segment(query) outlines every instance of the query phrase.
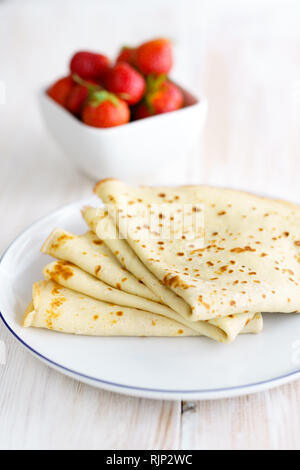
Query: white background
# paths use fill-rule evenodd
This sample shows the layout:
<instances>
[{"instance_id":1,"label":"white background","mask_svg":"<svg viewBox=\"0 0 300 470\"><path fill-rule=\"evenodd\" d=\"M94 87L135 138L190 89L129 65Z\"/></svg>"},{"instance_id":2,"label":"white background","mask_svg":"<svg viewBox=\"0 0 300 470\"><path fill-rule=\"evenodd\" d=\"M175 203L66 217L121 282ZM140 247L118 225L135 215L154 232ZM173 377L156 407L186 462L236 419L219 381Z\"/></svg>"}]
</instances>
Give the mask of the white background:
<instances>
[{"instance_id":1,"label":"white background","mask_svg":"<svg viewBox=\"0 0 300 470\"><path fill-rule=\"evenodd\" d=\"M0 212L1 216L0 247L1 253L13 238L33 221L64 204L91 194L92 182L74 168L47 134L39 114L36 97L39 90L53 80L67 72L67 61L74 50L90 48L115 55L121 44L133 44L158 35L172 38L176 49L176 63L173 75L179 81L206 96L209 103L208 117L202 140L193 155L183 155L181 169L170 169L169 182L195 182L231 186L273 195L300 202L299 170L300 78L300 4L296 1L153 0L149 2L136 0L68 1L0 0L0 101ZM24 352L0 324L0 341L5 341L7 352L6 366L0 365L0 448L155 448L159 449L198 448L300 448L299 436L300 384L296 383L254 396L221 401L185 404L129 398L93 389L54 372Z\"/></svg>"}]
</instances>

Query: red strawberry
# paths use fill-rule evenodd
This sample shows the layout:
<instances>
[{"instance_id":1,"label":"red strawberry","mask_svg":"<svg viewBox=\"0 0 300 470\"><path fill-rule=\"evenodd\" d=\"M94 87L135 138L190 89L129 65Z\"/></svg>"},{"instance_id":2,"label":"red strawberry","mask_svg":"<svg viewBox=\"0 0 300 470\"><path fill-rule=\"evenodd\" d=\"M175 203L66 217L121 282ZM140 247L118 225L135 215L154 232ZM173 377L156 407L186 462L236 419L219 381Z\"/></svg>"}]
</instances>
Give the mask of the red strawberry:
<instances>
[{"instance_id":1,"label":"red strawberry","mask_svg":"<svg viewBox=\"0 0 300 470\"><path fill-rule=\"evenodd\" d=\"M172 57L172 53L171 44L169 40L165 39L157 39L145 43L138 47L136 53L136 62L138 67L144 75L155 74L168 74L172 67L173 62Z\"/></svg>"},{"instance_id":2,"label":"red strawberry","mask_svg":"<svg viewBox=\"0 0 300 470\"><path fill-rule=\"evenodd\" d=\"M140 101L143 96L145 92L146 87L146 83L142 75L138 72L130 65L124 62L120 62L115 65L109 72L106 78L106 88L110 91L114 93L129 104L129 105L133 105Z\"/></svg>"},{"instance_id":3,"label":"red strawberry","mask_svg":"<svg viewBox=\"0 0 300 470\"><path fill-rule=\"evenodd\" d=\"M66 108L72 113L77 116L81 114L83 107L89 96L94 90L100 89L99 84L95 81L90 80L88 81L78 80L79 77L75 77L74 79L78 84L75 85L71 91L67 99Z\"/></svg>"},{"instance_id":4,"label":"red strawberry","mask_svg":"<svg viewBox=\"0 0 300 470\"><path fill-rule=\"evenodd\" d=\"M145 97L145 101L151 114L157 114L164 113L172 111L179 109L183 106L183 96L181 90L174 84L167 80L164 75L157 77L150 75L147 79L147 91Z\"/></svg>"},{"instance_id":5,"label":"red strawberry","mask_svg":"<svg viewBox=\"0 0 300 470\"><path fill-rule=\"evenodd\" d=\"M105 55L85 51L81 51L74 54L72 58L70 64L70 69L72 74L76 74L85 79L100 79L109 66L109 60Z\"/></svg>"},{"instance_id":6,"label":"red strawberry","mask_svg":"<svg viewBox=\"0 0 300 470\"><path fill-rule=\"evenodd\" d=\"M91 126L96 127L104 128L118 126L129 122L130 118L130 111L126 102L120 99L115 95L105 90L94 92L91 99L84 108L82 114L82 118L83 122Z\"/></svg>"},{"instance_id":7,"label":"red strawberry","mask_svg":"<svg viewBox=\"0 0 300 470\"><path fill-rule=\"evenodd\" d=\"M130 47L124 46L121 50L116 60L117 63L121 62L125 62L131 65L135 65L136 57L136 48L132 48Z\"/></svg>"},{"instance_id":8,"label":"red strawberry","mask_svg":"<svg viewBox=\"0 0 300 470\"><path fill-rule=\"evenodd\" d=\"M48 96L49 96L55 101L62 106L65 107L69 95L75 84L72 78L73 77L67 76L55 82L47 91Z\"/></svg>"},{"instance_id":9,"label":"red strawberry","mask_svg":"<svg viewBox=\"0 0 300 470\"><path fill-rule=\"evenodd\" d=\"M133 120L137 120L149 117L152 115L147 106L146 103L142 102L135 107L133 111Z\"/></svg>"}]
</instances>

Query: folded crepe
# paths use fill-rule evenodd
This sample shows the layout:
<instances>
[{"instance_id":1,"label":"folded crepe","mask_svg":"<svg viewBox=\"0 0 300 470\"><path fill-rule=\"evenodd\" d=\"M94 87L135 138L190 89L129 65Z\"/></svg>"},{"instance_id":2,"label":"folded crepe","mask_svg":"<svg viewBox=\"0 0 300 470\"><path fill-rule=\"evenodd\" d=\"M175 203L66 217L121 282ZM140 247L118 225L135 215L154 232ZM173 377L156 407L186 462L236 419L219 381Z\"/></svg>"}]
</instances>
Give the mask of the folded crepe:
<instances>
[{"instance_id":1,"label":"folded crepe","mask_svg":"<svg viewBox=\"0 0 300 470\"><path fill-rule=\"evenodd\" d=\"M125 269L125 271L112 253L95 234L88 232L86 234L78 236L60 229L57 229L50 234L42 248L42 252L49 254L65 261L70 262L103 281L107 285L118 289L136 296L140 306L141 293L149 298L160 299L151 292L145 292L146 287ZM259 333L262 329L262 317L251 312L244 315L239 315L223 318L216 318L209 321L214 328L204 327L202 322L194 328L199 332L219 341L226 342L230 342L234 340L236 336L246 328L246 333ZM62 277L68 277L67 269L58 268L62 270ZM176 311L169 312L169 318L175 318ZM61 283L56 275L55 280ZM153 307L149 310L156 313ZM189 321L188 316L184 319ZM131 302L129 305L135 307Z\"/></svg>"},{"instance_id":2,"label":"folded crepe","mask_svg":"<svg viewBox=\"0 0 300 470\"><path fill-rule=\"evenodd\" d=\"M63 287L52 281L40 281L33 284L32 300L25 313L23 320L23 327L31 327L44 328L61 332L82 335L106 336L198 336L196 332L168 318L148 312L131 308L117 306L94 299Z\"/></svg>"},{"instance_id":3,"label":"folded crepe","mask_svg":"<svg viewBox=\"0 0 300 470\"><path fill-rule=\"evenodd\" d=\"M97 277L110 286L114 287L150 300L159 301L158 297L143 284L124 268L120 264L104 244L93 232L89 232L83 235L78 236L61 229L55 229L49 236L44 243L41 249L42 253L48 254L59 259L75 264L87 272Z\"/></svg>"},{"instance_id":4,"label":"folded crepe","mask_svg":"<svg viewBox=\"0 0 300 470\"><path fill-rule=\"evenodd\" d=\"M82 214L89 227L97 234L100 240L104 242L119 260L121 265L133 274L152 290L160 299L162 303L171 307L173 311L189 321L188 325L192 327L190 315L190 308L188 304L167 287L162 284L143 264L132 250L126 241L120 238L118 231L105 210L101 208L97 209L90 207L86 207L82 209ZM248 312L243 314L238 314L227 317L216 318L209 320L209 323L226 333L227 341L233 341L238 334L243 331L251 320L250 329L246 332L258 333L262 331L263 322L261 314ZM201 330L203 321L196 321L195 324L200 323Z\"/></svg>"},{"instance_id":5,"label":"folded crepe","mask_svg":"<svg viewBox=\"0 0 300 470\"><path fill-rule=\"evenodd\" d=\"M95 187L95 192L108 206L109 213L118 229L142 264L165 286L169 288L189 305L188 318L193 321L209 320L218 316L225 316L259 311L291 313L300 311L300 209L297 205L281 201L258 197L244 192L203 186L163 187L132 187L117 180L110 179L101 181ZM202 216L200 227L196 216Z\"/></svg>"},{"instance_id":6,"label":"folded crepe","mask_svg":"<svg viewBox=\"0 0 300 470\"><path fill-rule=\"evenodd\" d=\"M103 241L119 261L121 265L133 274L145 284L159 298L161 302L170 307L182 316L188 317L190 313L190 307L187 303L171 290L162 284L142 262L133 251L125 239L121 239L118 229L115 225L111 217L109 217L108 212L101 208L96 209L91 207L84 207L82 210L83 217L90 229L96 234L99 239Z\"/></svg>"},{"instance_id":7,"label":"folded crepe","mask_svg":"<svg viewBox=\"0 0 300 470\"><path fill-rule=\"evenodd\" d=\"M225 319L217 319L209 323L204 321L192 322L185 318L166 306L135 295L129 294L118 289L113 288L69 262L65 261L55 261L45 266L43 273L46 279L54 281L61 286L68 288L95 299L116 305L119 311L124 306L134 309L138 309L148 313L161 315L177 322L192 330L199 335L203 335L220 342L228 343L232 342L239 333L257 333L261 331L262 325L262 320L261 315L238 315L233 318Z\"/></svg>"}]
</instances>

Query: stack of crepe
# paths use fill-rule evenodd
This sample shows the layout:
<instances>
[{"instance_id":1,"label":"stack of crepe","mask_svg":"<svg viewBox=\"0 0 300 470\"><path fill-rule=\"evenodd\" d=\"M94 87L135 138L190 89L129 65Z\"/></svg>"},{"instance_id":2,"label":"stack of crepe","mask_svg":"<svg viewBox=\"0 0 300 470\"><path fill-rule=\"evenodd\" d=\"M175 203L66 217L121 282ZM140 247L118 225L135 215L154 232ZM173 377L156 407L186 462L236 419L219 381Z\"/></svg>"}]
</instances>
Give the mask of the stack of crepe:
<instances>
[{"instance_id":1,"label":"stack of crepe","mask_svg":"<svg viewBox=\"0 0 300 470\"><path fill-rule=\"evenodd\" d=\"M99 181L94 190L106 206L100 208L84 207L81 211L89 229L84 235L77 235L58 228L49 235L42 248L42 252L57 259L42 270L46 280L34 284L32 302L26 310L23 323L25 327L39 327L74 334L106 336L206 336L220 342L230 343L241 333L260 333L263 325L261 312L300 313L300 207L291 203L259 197L241 192L202 186L168 187L133 187L114 179Z\"/></svg>"}]
</instances>

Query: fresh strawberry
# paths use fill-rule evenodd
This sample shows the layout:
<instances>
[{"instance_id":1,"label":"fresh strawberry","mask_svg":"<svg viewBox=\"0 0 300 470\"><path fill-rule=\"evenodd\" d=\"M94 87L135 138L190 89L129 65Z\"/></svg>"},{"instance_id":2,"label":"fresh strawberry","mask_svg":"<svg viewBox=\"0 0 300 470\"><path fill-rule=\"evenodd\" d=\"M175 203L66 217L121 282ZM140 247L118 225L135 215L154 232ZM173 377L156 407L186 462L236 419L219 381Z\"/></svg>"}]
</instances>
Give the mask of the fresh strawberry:
<instances>
[{"instance_id":1,"label":"fresh strawberry","mask_svg":"<svg viewBox=\"0 0 300 470\"><path fill-rule=\"evenodd\" d=\"M117 63L121 62L125 62L129 64L134 66L136 61L136 48L132 48L130 47L124 46L121 50L116 60Z\"/></svg>"},{"instance_id":2,"label":"fresh strawberry","mask_svg":"<svg viewBox=\"0 0 300 470\"><path fill-rule=\"evenodd\" d=\"M74 81L73 81L72 77L68 76L63 78L62 78L55 82L47 91L48 96L49 96L55 101L59 104L64 107L66 106L66 103L70 93L75 85Z\"/></svg>"},{"instance_id":3,"label":"fresh strawberry","mask_svg":"<svg viewBox=\"0 0 300 470\"><path fill-rule=\"evenodd\" d=\"M76 74L85 79L100 79L108 68L109 66L109 60L105 55L85 51L81 51L74 54L72 58L70 64L70 69L72 74Z\"/></svg>"},{"instance_id":4,"label":"fresh strawberry","mask_svg":"<svg viewBox=\"0 0 300 470\"><path fill-rule=\"evenodd\" d=\"M158 77L151 75L147 77L147 91L145 97L145 102L147 105L150 114L159 114L168 112L173 111L179 109L183 106L183 96L181 90L174 84L166 79L165 75L161 75Z\"/></svg>"},{"instance_id":5,"label":"fresh strawberry","mask_svg":"<svg viewBox=\"0 0 300 470\"><path fill-rule=\"evenodd\" d=\"M140 103L134 108L132 113L133 117L133 120L137 120L149 117L152 115L146 103L142 102L143 103Z\"/></svg>"},{"instance_id":6,"label":"fresh strawberry","mask_svg":"<svg viewBox=\"0 0 300 470\"><path fill-rule=\"evenodd\" d=\"M126 102L120 99L115 95L105 90L103 90L94 92L90 101L85 106L82 113L82 119L84 123L94 127L104 128L117 126L128 123L130 119L130 111Z\"/></svg>"},{"instance_id":7,"label":"fresh strawberry","mask_svg":"<svg viewBox=\"0 0 300 470\"><path fill-rule=\"evenodd\" d=\"M89 91L87 87L83 85L75 85L75 86L72 90L67 100L66 104L66 108L73 114L79 116L85 102L88 97L89 93Z\"/></svg>"},{"instance_id":8,"label":"fresh strawberry","mask_svg":"<svg viewBox=\"0 0 300 470\"><path fill-rule=\"evenodd\" d=\"M142 75L138 72L129 64L124 62L120 62L115 65L109 72L106 78L106 87L109 91L114 93L130 105L134 105L135 104L142 99L146 89L146 84L145 80Z\"/></svg>"},{"instance_id":9,"label":"fresh strawberry","mask_svg":"<svg viewBox=\"0 0 300 470\"><path fill-rule=\"evenodd\" d=\"M141 119L155 115L172 111L179 109L183 106L183 95L179 88L174 84L167 80L166 76L163 74L159 76L149 75L147 78L147 90L143 101L133 108L132 112L133 120Z\"/></svg>"},{"instance_id":10,"label":"fresh strawberry","mask_svg":"<svg viewBox=\"0 0 300 470\"><path fill-rule=\"evenodd\" d=\"M144 75L155 74L157 75L162 74L168 74L172 67L173 62L172 57L172 50L170 41L166 39L156 39L145 43L138 47L136 53L136 62L137 66L141 71Z\"/></svg>"},{"instance_id":11,"label":"fresh strawberry","mask_svg":"<svg viewBox=\"0 0 300 470\"><path fill-rule=\"evenodd\" d=\"M99 85L96 81L88 80L90 81L85 81L75 76L74 80L77 84L73 88L68 96L66 104L66 108L72 113L77 116L80 116L84 105L91 93L95 91L100 89Z\"/></svg>"}]
</instances>

